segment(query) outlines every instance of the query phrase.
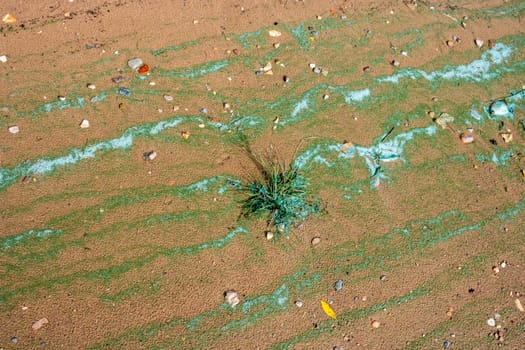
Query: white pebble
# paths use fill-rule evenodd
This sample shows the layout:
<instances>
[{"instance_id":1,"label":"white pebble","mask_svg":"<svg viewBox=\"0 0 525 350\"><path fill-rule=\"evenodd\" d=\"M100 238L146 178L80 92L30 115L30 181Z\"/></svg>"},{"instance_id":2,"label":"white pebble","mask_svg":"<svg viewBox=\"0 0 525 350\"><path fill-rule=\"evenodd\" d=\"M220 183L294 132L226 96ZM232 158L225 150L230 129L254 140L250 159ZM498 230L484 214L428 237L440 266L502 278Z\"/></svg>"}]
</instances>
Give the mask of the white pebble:
<instances>
[{"instance_id":1,"label":"white pebble","mask_svg":"<svg viewBox=\"0 0 525 350\"><path fill-rule=\"evenodd\" d=\"M232 290L228 290L230 291L226 291L224 294L225 301L233 307L240 303L240 300L238 296L237 292L236 292Z\"/></svg>"},{"instance_id":2,"label":"white pebble","mask_svg":"<svg viewBox=\"0 0 525 350\"><path fill-rule=\"evenodd\" d=\"M148 151L150 152L145 152L144 155L143 154L145 160L150 160L150 161L155 159L157 157L157 153L154 151Z\"/></svg>"},{"instance_id":3,"label":"white pebble","mask_svg":"<svg viewBox=\"0 0 525 350\"><path fill-rule=\"evenodd\" d=\"M138 70L143 64L143 60L139 58L135 58L128 60L128 62L127 63L130 68L134 70Z\"/></svg>"},{"instance_id":4,"label":"white pebble","mask_svg":"<svg viewBox=\"0 0 525 350\"><path fill-rule=\"evenodd\" d=\"M272 37L279 37L283 34L282 33L276 30L271 30L267 33Z\"/></svg>"},{"instance_id":5,"label":"white pebble","mask_svg":"<svg viewBox=\"0 0 525 350\"><path fill-rule=\"evenodd\" d=\"M474 142L474 136L470 133L465 133L460 136L462 143L468 144Z\"/></svg>"},{"instance_id":6,"label":"white pebble","mask_svg":"<svg viewBox=\"0 0 525 350\"><path fill-rule=\"evenodd\" d=\"M371 323L371 326L374 328L379 328L381 326L381 322L377 320L373 320Z\"/></svg>"},{"instance_id":7,"label":"white pebble","mask_svg":"<svg viewBox=\"0 0 525 350\"><path fill-rule=\"evenodd\" d=\"M49 322L47 318L43 318L33 323L32 328L33 330L37 330L41 328L41 327Z\"/></svg>"},{"instance_id":8,"label":"white pebble","mask_svg":"<svg viewBox=\"0 0 525 350\"><path fill-rule=\"evenodd\" d=\"M0 58L0 62L5 63L7 62L7 56L5 55L1 55Z\"/></svg>"},{"instance_id":9,"label":"white pebble","mask_svg":"<svg viewBox=\"0 0 525 350\"><path fill-rule=\"evenodd\" d=\"M90 127L90 123L89 122L87 119L83 119L81 123L80 124L80 128L81 128L85 129Z\"/></svg>"},{"instance_id":10,"label":"white pebble","mask_svg":"<svg viewBox=\"0 0 525 350\"><path fill-rule=\"evenodd\" d=\"M303 302L300 300L296 300L295 303L296 307L301 308L303 306Z\"/></svg>"},{"instance_id":11,"label":"white pebble","mask_svg":"<svg viewBox=\"0 0 525 350\"><path fill-rule=\"evenodd\" d=\"M8 131L12 134L17 134L20 130L18 126L17 125L13 125L8 128Z\"/></svg>"},{"instance_id":12,"label":"white pebble","mask_svg":"<svg viewBox=\"0 0 525 350\"><path fill-rule=\"evenodd\" d=\"M311 244L314 246L318 245L321 241L321 238L319 237L315 237L311 240Z\"/></svg>"},{"instance_id":13,"label":"white pebble","mask_svg":"<svg viewBox=\"0 0 525 350\"><path fill-rule=\"evenodd\" d=\"M484 42L483 40L479 39L475 39L474 41L476 46L479 48L481 48L483 46Z\"/></svg>"},{"instance_id":14,"label":"white pebble","mask_svg":"<svg viewBox=\"0 0 525 350\"><path fill-rule=\"evenodd\" d=\"M496 326L496 322L494 318L490 318L487 320L487 324L492 327Z\"/></svg>"},{"instance_id":15,"label":"white pebble","mask_svg":"<svg viewBox=\"0 0 525 350\"><path fill-rule=\"evenodd\" d=\"M169 102L173 101L173 96L169 95L165 95L163 96L165 100Z\"/></svg>"},{"instance_id":16,"label":"white pebble","mask_svg":"<svg viewBox=\"0 0 525 350\"><path fill-rule=\"evenodd\" d=\"M96 85L91 83L90 83L86 85L88 89L94 90L96 89Z\"/></svg>"}]
</instances>

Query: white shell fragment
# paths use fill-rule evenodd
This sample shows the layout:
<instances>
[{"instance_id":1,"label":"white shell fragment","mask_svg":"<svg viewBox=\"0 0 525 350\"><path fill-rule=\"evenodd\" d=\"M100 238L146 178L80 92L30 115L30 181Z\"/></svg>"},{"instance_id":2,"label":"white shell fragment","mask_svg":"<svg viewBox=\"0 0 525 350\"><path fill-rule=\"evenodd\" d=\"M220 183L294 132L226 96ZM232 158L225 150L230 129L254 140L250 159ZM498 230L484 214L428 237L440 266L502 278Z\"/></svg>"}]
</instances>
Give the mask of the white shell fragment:
<instances>
[{"instance_id":1,"label":"white shell fragment","mask_svg":"<svg viewBox=\"0 0 525 350\"><path fill-rule=\"evenodd\" d=\"M240 299L239 298L237 292L236 292L232 290L229 290L224 293L224 298L227 303L233 307L240 303Z\"/></svg>"},{"instance_id":2,"label":"white shell fragment","mask_svg":"<svg viewBox=\"0 0 525 350\"><path fill-rule=\"evenodd\" d=\"M90 123L89 122L87 119L83 119L81 123L80 124L80 128L81 128L85 129L90 127Z\"/></svg>"},{"instance_id":3,"label":"white shell fragment","mask_svg":"<svg viewBox=\"0 0 525 350\"><path fill-rule=\"evenodd\" d=\"M17 125L13 125L8 128L8 130L11 134L15 134L19 133L20 130L18 126Z\"/></svg>"},{"instance_id":4,"label":"white shell fragment","mask_svg":"<svg viewBox=\"0 0 525 350\"><path fill-rule=\"evenodd\" d=\"M43 318L37 321L32 324L32 328L33 330L37 330L41 328L41 327L49 322L47 318Z\"/></svg>"},{"instance_id":5,"label":"white shell fragment","mask_svg":"<svg viewBox=\"0 0 525 350\"><path fill-rule=\"evenodd\" d=\"M462 142L466 144L474 142L474 137L472 133L468 132L461 134L461 136L460 137Z\"/></svg>"},{"instance_id":6,"label":"white shell fragment","mask_svg":"<svg viewBox=\"0 0 525 350\"><path fill-rule=\"evenodd\" d=\"M143 155L143 159L146 160L152 161L153 160L157 157L157 153L153 150L151 151L145 152Z\"/></svg>"},{"instance_id":7,"label":"white shell fragment","mask_svg":"<svg viewBox=\"0 0 525 350\"><path fill-rule=\"evenodd\" d=\"M264 72L268 72L272 70L272 66L271 62L268 62L263 68L262 66L262 71Z\"/></svg>"},{"instance_id":8,"label":"white shell fragment","mask_svg":"<svg viewBox=\"0 0 525 350\"><path fill-rule=\"evenodd\" d=\"M447 127L447 124L451 123L454 121L454 117L453 117L447 113L441 113L438 118L434 119L436 120L434 121L444 129Z\"/></svg>"},{"instance_id":9,"label":"white shell fragment","mask_svg":"<svg viewBox=\"0 0 525 350\"><path fill-rule=\"evenodd\" d=\"M143 60L139 58L135 58L128 60L128 62L127 63L130 68L134 70L138 70L143 64Z\"/></svg>"},{"instance_id":10,"label":"white shell fragment","mask_svg":"<svg viewBox=\"0 0 525 350\"><path fill-rule=\"evenodd\" d=\"M525 312L525 309L522 304L520 300L521 299L516 298L515 301L515 305L517 309L521 312Z\"/></svg>"},{"instance_id":11,"label":"white shell fragment","mask_svg":"<svg viewBox=\"0 0 525 350\"><path fill-rule=\"evenodd\" d=\"M505 132L500 133L501 138L503 139L505 143L508 143L512 141L513 139L513 135L511 131L509 130L508 130Z\"/></svg>"},{"instance_id":12,"label":"white shell fragment","mask_svg":"<svg viewBox=\"0 0 525 350\"><path fill-rule=\"evenodd\" d=\"M269 30L268 34L272 37L279 37L283 34L282 33L276 30Z\"/></svg>"}]
</instances>

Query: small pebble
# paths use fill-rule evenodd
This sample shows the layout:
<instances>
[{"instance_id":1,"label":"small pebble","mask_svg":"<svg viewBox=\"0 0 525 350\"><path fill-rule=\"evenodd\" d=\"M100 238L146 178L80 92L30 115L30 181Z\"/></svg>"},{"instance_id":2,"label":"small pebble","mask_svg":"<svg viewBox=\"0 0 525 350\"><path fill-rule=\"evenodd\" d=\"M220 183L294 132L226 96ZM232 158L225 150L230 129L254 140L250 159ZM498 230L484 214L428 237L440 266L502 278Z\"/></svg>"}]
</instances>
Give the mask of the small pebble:
<instances>
[{"instance_id":1,"label":"small pebble","mask_svg":"<svg viewBox=\"0 0 525 350\"><path fill-rule=\"evenodd\" d=\"M8 128L8 130L11 134L15 134L19 133L20 130L18 126L17 125L13 125Z\"/></svg>"},{"instance_id":2,"label":"small pebble","mask_svg":"<svg viewBox=\"0 0 525 350\"><path fill-rule=\"evenodd\" d=\"M334 285L334 290L336 291L340 291L343 287L343 281L340 279L336 281Z\"/></svg>"},{"instance_id":3,"label":"small pebble","mask_svg":"<svg viewBox=\"0 0 525 350\"><path fill-rule=\"evenodd\" d=\"M391 65L395 67L399 67L400 66L400 62L396 60L392 60L391 63Z\"/></svg>"},{"instance_id":4,"label":"small pebble","mask_svg":"<svg viewBox=\"0 0 525 350\"><path fill-rule=\"evenodd\" d=\"M87 119L83 119L81 123L80 124L80 128L84 128L83 129L91 127L90 126L90 124L88 120Z\"/></svg>"},{"instance_id":5,"label":"small pebble","mask_svg":"<svg viewBox=\"0 0 525 350\"><path fill-rule=\"evenodd\" d=\"M142 59L138 58L129 59L127 63L130 68L134 70L138 70L144 63Z\"/></svg>"},{"instance_id":6,"label":"small pebble","mask_svg":"<svg viewBox=\"0 0 525 350\"><path fill-rule=\"evenodd\" d=\"M169 95L165 95L163 96L165 100L169 102L173 101L173 96Z\"/></svg>"},{"instance_id":7,"label":"small pebble","mask_svg":"<svg viewBox=\"0 0 525 350\"><path fill-rule=\"evenodd\" d=\"M314 237L313 239L312 237L311 244L314 246L318 245L321 241L321 238L319 237Z\"/></svg>"},{"instance_id":8,"label":"small pebble","mask_svg":"<svg viewBox=\"0 0 525 350\"><path fill-rule=\"evenodd\" d=\"M204 107L200 108L199 112L205 114L209 113L207 112L209 111L205 108Z\"/></svg>"},{"instance_id":9,"label":"small pebble","mask_svg":"<svg viewBox=\"0 0 525 350\"><path fill-rule=\"evenodd\" d=\"M290 82L290 78L289 77L285 75L284 77L283 75L283 81L287 83Z\"/></svg>"},{"instance_id":10,"label":"small pebble","mask_svg":"<svg viewBox=\"0 0 525 350\"><path fill-rule=\"evenodd\" d=\"M312 70L313 69L316 67L316 64L314 63L310 63L309 66Z\"/></svg>"},{"instance_id":11,"label":"small pebble","mask_svg":"<svg viewBox=\"0 0 525 350\"><path fill-rule=\"evenodd\" d=\"M314 67L312 71L317 74L320 74L321 72L321 68L319 67Z\"/></svg>"},{"instance_id":12,"label":"small pebble","mask_svg":"<svg viewBox=\"0 0 525 350\"><path fill-rule=\"evenodd\" d=\"M14 23L17 21L15 17L12 15L8 13L2 17L2 21L7 24Z\"/></svg>"},{"instance_id":13,"label":"small pebble","mask_svg":"<svg viewBox=\"0 0 525 350\"><path fill-rule=\"evenodd\" d=\"M279 37L283 34L282 33L276 30L269 30L268 34L272 37Z\"/></svg>"},{"instance_id":14,"label":"small pebble","mask_svg":"<svg viewBox=\"0 0 525 350\"><path fill-rule=\"evenodd\" d=\"M121 76L116 76L118 77L113 77L112 80L113 83L118 84L124 81L124 78ZM89 89L89 84L88 87Z\"/></svg>"},{"instance_id":15,"label":"small pebble","mask_svg":"<svg viewBox=\"0 0 525 350\"><path fill-rule=\"evenodd\" d=\"M144 160L148 160L150 161L155 159L157 155L157 154L154 150L146 152L143 154L143 158Z\"/></svg>"},{"instance_id":16,"label":"small pebble","mask_svg":"<svg viewBox=\"0 0 525 350\"><path fill-rule=\"evenodd\" d=\"M448 317L452 317L455 310L453 307L449 307L446 314L447 314Z\"/></svg>"},{"instance_id":17,"label":"small pebble","mask_svg":"<svg viewBox=\"0 0 525 350\"><path fill-rule=\"evenodd\" d=\"M374 328L379 328L381 325L380 321L374 320L371 322L371 326Z\"/></svg>"},{"instance_id":18,"label":"small pebble","mask_svg":"<svg viewBox=\"0 0 525 350\"><path fill-rule=\"evenodd\" d=\"M474 142L474 136L470 133L462 133L460 137L461 141L465 144L468 144Z\"/></svg>"},{"instance_id":19,"label":"small pebble","mask_svg":"<svg viewBox=\"0 0 525 350\"><path fill-rule=\"evenodd\" d=\"M7 56L5 55L1 55L0 58L0 62L5 63L7 62Z\"/></svg>"},{"instance_id":20,"label":"small pebble","mask_svg":"<svg viewBox=\"0 0 525 350\"><path fill-rule=\"evenodd\" d=\"M12 337L11 340L11 342L15 343L19 342L18 341L17 337Z\"/></svg>"},{"instance_id":21,"label":"small pebble","mask_svg":"<svg viewBox=\"0 0 525 350\"><path fill-rule=\"evenodd\" d=\"M488 43L488 48L491 49L495 46L495 42L494 40L490 40L489 38Z\"/></svg>"},{"instance_id":22,"label":"small pebble","mask_svg":"<svg viewBox=\"0 0 525 350\"><path fill-rule=\"evenodd\" d=\"M328 100L330 96L328 94L324 94L323 96L323 100Z\"/></svg>"},{"instance_id":23,"label":"small pebble","mask_svg":"<svg viewBox=\"0 0 525 350\"><path fill-rule=\"evenodd\" d=\"M129 89L122 87L118 89L118 93L121 95L126 96L126 97L131 95L131 91Z\"/></svg>"},{"instance_id":24,"label":"small pebble","mask_svg":"<svg viewBox=\"0 0 525 350\"><path fill-rule=\"evenodd\" d=\"M386 275L381 275L380 277L380 281L386 281L387 277Z\"/></svg>"},{"instance_id":25,"label":"small pebble","mask_svg":"<svg viewBox=\"0 0 525 350\"><path fill-rule=\"evenodd\" d=\"M487 320L487 324L492 327L495 327L496 326L496 322L494 318L490 318Z\"/></svg>"},{"instance_id":26,"label":"small pebble","mask_svg":"<svg viewBox=\"0 0 525 350\"><path fill-rule=\"evenodd\" d=\"M505 101L501 100L497 100L492 103L489 107L489 113L493 116L499 117L502 116L507 116L510 112L509 108Z\"/></svg>"},{"instance_id":27,"label":"small pebble","mask_svg":"<svg viewBox=\"0 0 525 350\"><path fill-rule=\"evenodd\" d=\"M449 349L451 345L451 342L447 340L443 343L444 350L445 349Z\"/></svg>"},{"instance_id":28,"label":"small pebble","mask_svg":"<svg viewBox=\"0 0 525 350\"><path fill-rule=\"evenodd\" d=\"M295 303L296 307L300 308L304 305L302 301L300 300L296 300Z\"/></svg>"},{"instance_id":29,"label":"small pebble","mask_svg":"<svg viewBox=\"0 0 525 350\"><path fill-rule=\"evenodd\" d=\"M480 48L483 46L484 42L483 40L479 39L475 39L474 42L477 47Z\"/></svg>"},{"instance_id":30,"label":"small pebble","mask_svg":"<svg viewBox=\"0 0 525 350\"><path fill-rule=\"evenodd\" d=\"M33 330L37 330L44 326L45 324L49 323L48 319L47 318L43 318L33 323L32 328Z\"/></svg>"},{"instance_id":31,"label":"small pebble","mask_svg":"<svg viewBox=\"0 0 525 350\"><path fill-rule=\"evenodd\" d=\"M370 66L366 66L364 67L363 68L363 72L368 73L372 71L372 68Z\"/></svg>"},{"instance_id":32,"label":"small pebble","mask_svg":"<svg viewBox=\"0 0 525 350\"><path fill-rule=\"evenodd\" d=\"M236 292L232 290L227 290L229 291L224 292L224 297L225 301L233 307L240 303L240 300L238 296L237 292Z\"/></svg>"},{"instance_id":33,"label":"small pebble","mask_svg":"<svg viewBox=\"0 0 525 350\"><path fill-rule=\"evenodd\" d=\"M280 47L280 43L276 42L277 43L273 43L273 48L277 49L278 48Z\"/></svg>"},{"instance_id":34,"label":"small pebble","mask_svg":"<svg viewBox=\"0 0 525 350\"><path fill-rule=\"evenodd\" d=\"M273 232L269 231L267 231L265 235L265 236L267 240L271 240L275 237L274 236Z\"/></svg>"},{"instance_id":35,"label":"small pebble","mask_svg":"<svg viewBox=\"0 0 525 350\"><path fill-rule=\"evenodd\" d=\"M507 132L504 132L500 133L500 135L506 144L512 141L513 139L513 134L509 131L511 130L507 130Z\"/></svg>"},{"instance_id":36,"label":"small pebble","mask_svg":"<svg viewBox=\"0 0 525 350\"><path fill-rule=\"evenodd\" d=\"M448 47L454 47L456 42L452 40L447 40L446 43Z\"/></svg>"},{"instance_id":37,"label":"small pebble","mask_svg":"<svg viewBox=\"0 0 525 350\"><path fill-rule=\"evenodd\" d=\"M66 97L62 95L57 96L58 100L61 101L65 101L66 99Z\"/></svg>"},{"instance_id":38,"label":"small pebble","mask_svg":"<svg viewBox=\"0 0 525 350\"><path fill-rule=\"evenodd\" d=\"M139 74L144 75L148 74L150 70L150 69L149 65L145 64L144 64L142 65L141 65L139 69L137 71Z\"/></svg>"},{"instance_id":39,"label":"small pebble","mask_svg":"<svg viewBox=\"0 0 525 350\"><path fill-rule=\"evenodd\" d=\"M96 88L96 85L91 83L90 83L86 85L87 88L93 90L97 89Z\"/></svg>"}]
</instances>

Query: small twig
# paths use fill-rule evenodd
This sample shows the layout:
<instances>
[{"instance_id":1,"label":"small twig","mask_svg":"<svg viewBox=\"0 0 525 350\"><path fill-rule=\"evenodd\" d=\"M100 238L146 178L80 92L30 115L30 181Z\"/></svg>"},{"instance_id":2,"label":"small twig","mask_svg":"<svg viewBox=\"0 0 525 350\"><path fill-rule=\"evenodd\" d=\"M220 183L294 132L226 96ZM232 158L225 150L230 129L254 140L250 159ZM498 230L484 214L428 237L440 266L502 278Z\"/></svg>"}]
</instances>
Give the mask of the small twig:
<instances>
[{"instance_id":1,"label":"small twig","mask_svg":"<svg viewBox=\"0 0 525 350\"><path fill-rule=\"evenodd\" d=\"M454 20L452 21L459 22L457 21L459 20L454 17L448 14L443 14L444 16L448 18Z\"/></svg>"},{"instance_id":2,"label":"small twig","mask_svg":"<svg viewBox=\"0 0 525 350\"><path fill-rule=\"evenodd\" d=\"M393 127L382 137L380 142L383 142L393 131L395 127Z\"/></svg>"}]
</instances>

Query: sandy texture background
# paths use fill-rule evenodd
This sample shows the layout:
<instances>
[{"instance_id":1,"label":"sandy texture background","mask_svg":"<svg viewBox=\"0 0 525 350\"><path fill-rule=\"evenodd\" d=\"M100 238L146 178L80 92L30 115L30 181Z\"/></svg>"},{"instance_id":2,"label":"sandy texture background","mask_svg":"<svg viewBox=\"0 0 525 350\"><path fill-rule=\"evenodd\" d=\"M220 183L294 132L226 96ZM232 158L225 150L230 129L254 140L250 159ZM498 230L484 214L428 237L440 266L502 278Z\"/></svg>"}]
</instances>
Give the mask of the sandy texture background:
<instances>
[{"instance_id":1,"label":"sandy texture background","mask_svg":"<svg viewBox=\"0 0 525 350\"><path fill-rule=\"evenodd\" d=\"M0 349L465 349L524 349L525 340L525 215L525 80L524 1L292 1L124 1L4 1L0 5L0 56L6 55L0 65ZM247 196L237 186L261 177L255 164L239 143L239 133L246 135L253 151L261 153L273 146L283 162L297 167L306 180L308 197L321 203L322 210L282 233L268 225L266 216L242 218L240 202ZM127 66L132 58L140 58L150 69L143 75ZM224 291L236 291L241 302L233 307L224 300ZM335 320L322 310L321 299L336 313ZM156 156L150 160L143 154L154 151Z\"/></svg>"}]
</instances>

